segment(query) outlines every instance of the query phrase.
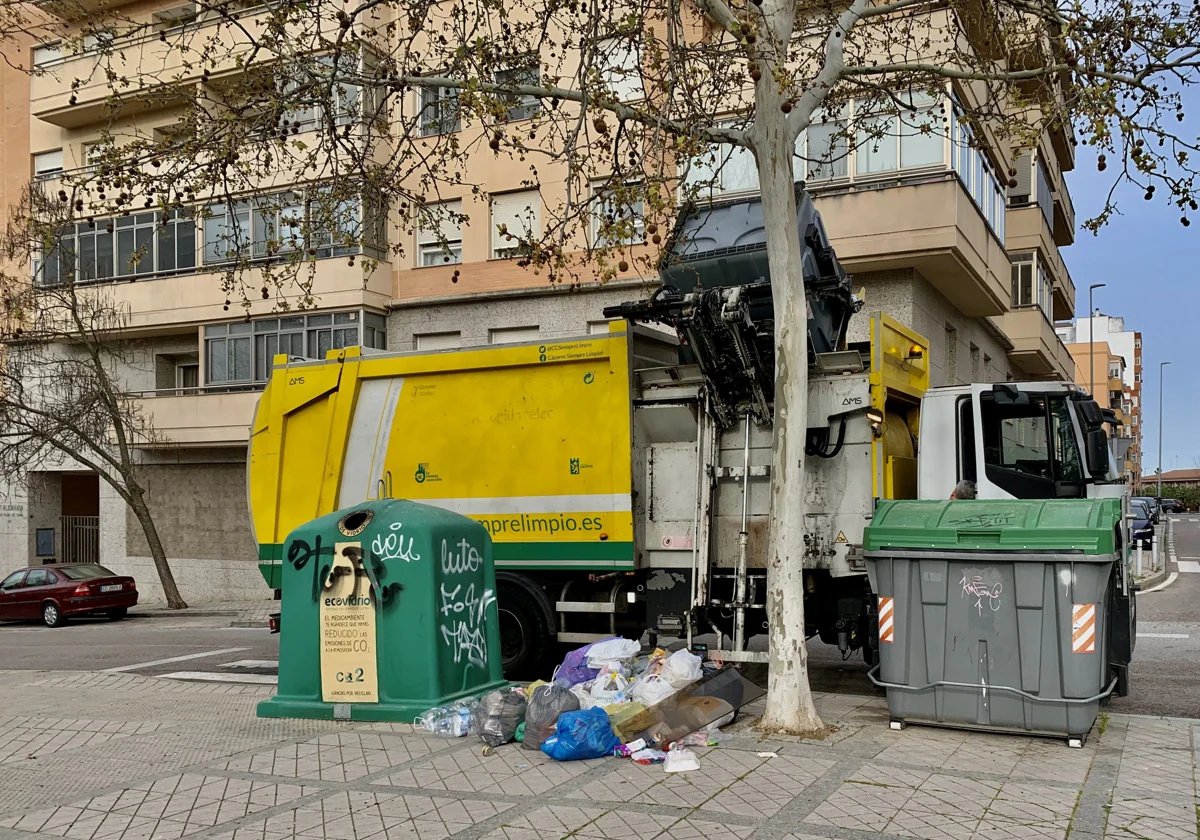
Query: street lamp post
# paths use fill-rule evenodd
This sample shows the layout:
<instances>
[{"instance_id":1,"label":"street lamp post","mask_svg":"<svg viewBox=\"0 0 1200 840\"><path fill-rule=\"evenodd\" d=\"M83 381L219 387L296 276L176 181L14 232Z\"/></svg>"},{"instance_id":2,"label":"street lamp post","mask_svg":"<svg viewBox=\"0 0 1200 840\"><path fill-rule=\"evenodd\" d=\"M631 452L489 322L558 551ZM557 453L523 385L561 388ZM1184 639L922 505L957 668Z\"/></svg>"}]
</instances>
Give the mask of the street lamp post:
<instances>
[{"instance_id":1,"label":"street lamp post","mask_svg":"<svg viewBox=\"0 0 1200 840\"><path fill-rule=\"evenodd\" d=\"M1094 317L1093 294L1094 290L1098 288L1105 287L1106 283L1097 283L1089 286L1089 379L1089 389L1093 398L1096 399L1094 369Z\"/></svg>"},{"instance_id":2,"label":"street lamp post","mask_svg":"<svg viewBox=\"0 0 1200 840\"><path fill-rule=\"evenodd\" d=\"M1159 419L1158 440L1157 498L1161 500L1162 494L1162 452L1163 430L1163 375L1165 367L1172 363L1169 361L1160 362L1160 379L1158 421Z\"/></svg>"}]
</instances>

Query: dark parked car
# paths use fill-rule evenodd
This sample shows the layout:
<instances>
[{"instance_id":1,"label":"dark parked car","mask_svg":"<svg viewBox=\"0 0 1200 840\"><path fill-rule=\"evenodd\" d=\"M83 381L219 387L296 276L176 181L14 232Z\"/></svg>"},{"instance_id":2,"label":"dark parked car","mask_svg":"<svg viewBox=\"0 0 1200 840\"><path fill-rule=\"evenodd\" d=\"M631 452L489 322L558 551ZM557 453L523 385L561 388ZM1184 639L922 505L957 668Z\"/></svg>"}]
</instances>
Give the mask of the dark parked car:
<instances>
[{"instance_id":1,"label":"dark parked car","mask_svg":"<svg viewBox=\"0 0 1200 840\"><path fill-rule=\"evenodd\" d=\"M1154 533L1150 510L1145 500L1139 498L1131 499L1130 508L1130 517L1131 539L1132 543L1135 547L1140 544L1144 548L1149 550L1152 546L1152 541Z\"/></svg>"},{"instance_id":2,"label":"dark parked car","mask_svg":"<svg viewBox=\"0 0 1200 840\"><path fill-rule=\"evenodd\" d=\"M1151 522L1156 525L1160 522L1160 509L1158 500L1152 497L1133 497L1130 502L1139 502L1144 504L1148 511Z\"/></svg>"},{"instance_id":3,"label":"dark parked car","mask_svg":"<svg viewBox=\"0 0 1200 840\"><path fill-rule=\"evenodd\" d=\"M1171 498L1163 498L1160 503L1161 510L1171 513L1180 513L1185 511L1185 506L1180 500Z\"/></svg>"},{"instance_id":4,"label":"dark parked car","mask_svg":"<svg viewBox=\"0 0 1200 840\"><path fill-rule=\"evenodd\" d=\"M124 618L129 608L137 604L138 594L133 577L117 575L99 564L51 564L15 571L0 581L0 620L35 620L39 618L49 627L59 627L71 616L103 614L113 621Z\"/></svg>"}]
</instances>

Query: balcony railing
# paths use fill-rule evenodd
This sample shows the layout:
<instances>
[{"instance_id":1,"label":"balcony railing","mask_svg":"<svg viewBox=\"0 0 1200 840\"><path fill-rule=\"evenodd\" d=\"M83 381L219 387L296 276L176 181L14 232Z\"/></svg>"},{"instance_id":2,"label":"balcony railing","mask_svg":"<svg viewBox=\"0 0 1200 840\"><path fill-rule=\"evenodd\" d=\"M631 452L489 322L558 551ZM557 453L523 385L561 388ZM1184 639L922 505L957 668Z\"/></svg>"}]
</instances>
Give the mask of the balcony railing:
<instances>
[{"instance_id":1,"label":"balcony railing","mask_svg":"<svg viewBox=\"0 0 1200 840\"><path fill-rule=\"evenodd\" d=\"M213 395L261 391L266 387L267 382L252 382L248 383L222 383L197 386L154 389L127 392L127 396L135 398L175 397Z\"/></svg>"}]
</instances>

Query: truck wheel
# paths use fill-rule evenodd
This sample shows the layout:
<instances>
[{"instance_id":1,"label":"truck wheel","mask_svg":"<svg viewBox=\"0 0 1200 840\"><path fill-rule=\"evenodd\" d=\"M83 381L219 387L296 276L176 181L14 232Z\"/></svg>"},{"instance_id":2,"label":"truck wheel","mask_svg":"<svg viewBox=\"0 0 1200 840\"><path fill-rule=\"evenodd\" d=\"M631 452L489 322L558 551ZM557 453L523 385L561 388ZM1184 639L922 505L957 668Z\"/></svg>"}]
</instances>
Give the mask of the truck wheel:
<instances>
[{"instance_id":1,"label":"truck wheel","mask_svg":"<svg viewBox=\"0 0 1200 840\"><path fill-rule=\"evenodd\" d=\"M503 673L507 679L546 679L550 676L547 670L553 665L547 661L554 647L554 640L542 609L533 596L518 586L502 585L498 587L499 632L501 645Z\"/></svg>"}]
</instances>

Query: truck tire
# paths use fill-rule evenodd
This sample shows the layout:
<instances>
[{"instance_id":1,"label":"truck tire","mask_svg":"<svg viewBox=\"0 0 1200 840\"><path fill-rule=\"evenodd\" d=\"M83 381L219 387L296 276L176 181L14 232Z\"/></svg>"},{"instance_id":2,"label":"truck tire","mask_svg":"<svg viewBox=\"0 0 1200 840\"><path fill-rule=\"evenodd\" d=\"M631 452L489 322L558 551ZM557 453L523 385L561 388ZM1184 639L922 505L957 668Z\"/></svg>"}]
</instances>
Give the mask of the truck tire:
<instances>
[{"instance_id":1,"label":"truck tire","mask_svg":"<svg viewBox=\"0 0 1200 840\"><path fill-rule=\"evenodd\" d=\"M555 641L543 610L532 595L519 586L501 583L498 588L499 633L501 642L502 664L505 677L509 679L549 679L549 669L553 664L550 660L555 649Z\"/></svg>"}]
</instances>

